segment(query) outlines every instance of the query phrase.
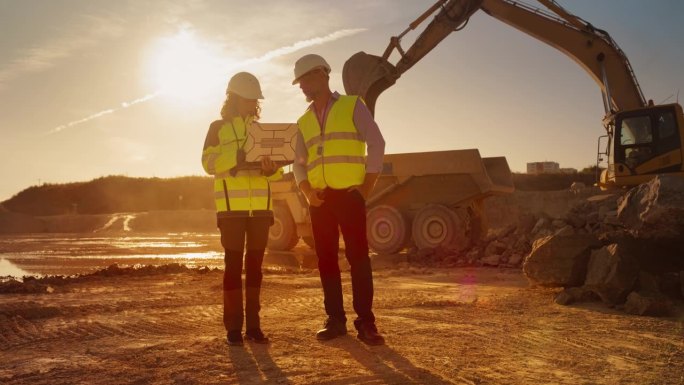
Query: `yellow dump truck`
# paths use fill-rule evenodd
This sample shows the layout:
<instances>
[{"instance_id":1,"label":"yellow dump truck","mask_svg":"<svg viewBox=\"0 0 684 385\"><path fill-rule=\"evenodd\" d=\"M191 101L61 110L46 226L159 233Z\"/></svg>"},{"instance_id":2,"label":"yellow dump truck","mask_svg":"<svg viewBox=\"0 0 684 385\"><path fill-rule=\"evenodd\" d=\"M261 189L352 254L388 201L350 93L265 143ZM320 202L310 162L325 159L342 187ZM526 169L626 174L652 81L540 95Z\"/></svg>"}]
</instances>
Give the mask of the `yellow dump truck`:
<instances>
[{"instance_id":1,"label":"yellow dump truck","mask_svg":"<svg viewBox=\"0 0 684 385\"><path fill-rule=\"evenodd\" d=\"M383 169L376 186L367 203L367 231L370 249L381 254L395 253L413 244L420 249L431 247L443 246L459 249L478 239L486 233L487 224L482 211L483 200L490 196L511 193L514 189L510 170L505 157L482 158L477 149L433 152L392 154L385 155ZM291 250L302 239L312 247L313 243L310 219L306 200L296 187L293 176L290 172L282 181L272 183L273 205L275 220L269 235L269 248L273 250Z\"/></svg>"}]
</instances>

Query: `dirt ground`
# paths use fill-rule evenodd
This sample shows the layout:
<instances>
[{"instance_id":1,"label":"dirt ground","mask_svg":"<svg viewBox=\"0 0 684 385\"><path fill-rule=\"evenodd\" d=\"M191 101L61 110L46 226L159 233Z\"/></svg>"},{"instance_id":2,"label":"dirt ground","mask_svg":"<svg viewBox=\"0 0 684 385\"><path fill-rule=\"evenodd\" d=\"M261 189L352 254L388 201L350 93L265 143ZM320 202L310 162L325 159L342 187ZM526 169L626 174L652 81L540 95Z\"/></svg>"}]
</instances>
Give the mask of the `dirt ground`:
<instances>
[{"instance_id":1,"label":"dirt ground","mask_svg":"<svg viewBox=\"0 0 684 385\"><path fill-rule=\"evenodd\" d=\"M529 287L519 270L478 268L442 269L419 269L388 261L376 261L374 306L380 331L386 336L386 346L369 347L357 340L352 330L348 336L322 343L313 336L324 320L322 293L316 270L298 271L271 268L265 272L262 305L262 327L272 340L269 346L247 344L243 347L227 347L222 324L221 271L142 276L96 277L56 288L51 294L0 294L0 383L9 384L443 384L684 384L684 315L667 318L634 317L596 304L566 307L553 304L555 290ZM349 273L343 272L346 308L353 319Z\"/></svg>"}]
</instances>

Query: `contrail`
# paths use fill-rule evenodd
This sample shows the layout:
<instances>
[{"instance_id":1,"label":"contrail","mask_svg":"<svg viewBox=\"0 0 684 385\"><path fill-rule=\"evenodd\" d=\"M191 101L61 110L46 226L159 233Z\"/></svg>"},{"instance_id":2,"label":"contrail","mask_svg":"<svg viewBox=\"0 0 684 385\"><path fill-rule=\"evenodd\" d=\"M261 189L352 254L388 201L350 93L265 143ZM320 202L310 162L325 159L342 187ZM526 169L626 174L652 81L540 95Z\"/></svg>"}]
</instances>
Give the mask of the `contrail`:
<instances>
[{"instance_id":1,"label":"contrail","mask_svg":"<svg viewBox=\"0 0 684 385\"><path fill-rule=\"evenodd\" d=\"M281 47L267 52L260 56L244 60L236 63L230 67L231 69L264 62L292 53L305 48L333 41L365 31L365 27L364 28L348 29L339 30L324 36L309 39L296 42L290 45ZM137 104L149 101L164 93L164 90L158 90L145 96L129 101L122 102L119 107L107 109L90 115L86 117L63 124L54 128L47 133L53 134L74 126L79 125L98 118L110 114Z\"/></svg>"},{"instance_id":2,"label":"contrail","mask_svg":"<svg viewBox=\"0 0 684 385\"><path fill-rule=\"evenodd\" d=\"M56 133L61 131L67 128L75 126L106 115L111 114L117 111L131 106L140 103L151 100L160 94L158 90L157 92L147 95L141 98L136 99L131 101L121 103L121 107L116 108L108 109L95 113L84 118L67 123L54 128L48 133L51 134Z\"/></svg>"},{"instance_id":3,"label":"contrail","mask_svg":"<svg viewBox=\"0 0 684 385\"><path fill-rule=\"evenodd\" d=\"M365 28L360 28L358 29L346 29L337 31L322 37L317 37L310 39L297 42L291 45L282 47L268 52L260 57L249 59L239 63L235 66L241 66L264 62L268 61L275 58L298 51L298 50L312 46L322 44L359 33L365 31Z\"/></svg>"}]
</instances>

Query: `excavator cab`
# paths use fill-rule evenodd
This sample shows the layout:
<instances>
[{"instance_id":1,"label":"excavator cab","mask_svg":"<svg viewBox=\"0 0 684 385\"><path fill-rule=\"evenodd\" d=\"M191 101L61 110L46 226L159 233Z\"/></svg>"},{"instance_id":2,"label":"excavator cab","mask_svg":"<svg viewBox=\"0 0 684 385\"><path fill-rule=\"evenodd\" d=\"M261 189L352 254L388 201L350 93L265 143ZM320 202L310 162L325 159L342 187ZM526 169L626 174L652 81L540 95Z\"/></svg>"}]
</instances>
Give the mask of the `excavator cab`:
<instances>
[{"instance_id":1,"label":"excavator cab","mask_svg":"<svg viewBox=\"0 0 684 385\"><path fill-rule=\"evenodd\" d=\"M612 186L630 186L645 182L656 174L665 173L680 173L684 170L682 160L682 149L684 145L682 131L684 124L682 120L682 107L678 104L663 105L616 113L611 119L610 125L613 131L612 140L613 147L609 159L612 159L612 164L601 179L601 187L606 188Z\"/></svg>"}]
</instances>

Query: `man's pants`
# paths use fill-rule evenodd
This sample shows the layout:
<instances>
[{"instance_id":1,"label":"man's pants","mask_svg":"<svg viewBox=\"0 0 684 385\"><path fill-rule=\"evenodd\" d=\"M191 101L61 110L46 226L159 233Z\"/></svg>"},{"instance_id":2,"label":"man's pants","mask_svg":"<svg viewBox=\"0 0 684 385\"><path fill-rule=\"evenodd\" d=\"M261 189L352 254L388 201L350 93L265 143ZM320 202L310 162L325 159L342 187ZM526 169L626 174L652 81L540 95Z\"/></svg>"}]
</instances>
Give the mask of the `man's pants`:
<instances>
[{"instance_id":1,"label":"man's pants","mask_svg":"<svg viewBox=\"0 0 684 385\"><path fill-rule=\"evenodd\" d=\"M366 229L365 201L359 191L324 189L324 203L318 207L309 207L321 281L324 293L324 303L326 312L329 317L346 322L341 283L341 276L338 262L339 240L339 230L341 230L345 244L345 255L351 267L353 306L358 318L353 322L357 327L361 323L375 323L375 318L372 311L373 291L372 271L370 262Z\"/></svg>"},{"instance_id":2,"label":"man's pants","mask_svg":"<svg viewBox=\"0 0 684 385\"><path fill-rule=\"evenodd\" d=\"M263 276L261 270L264 253L268 239L269 228L272 222L272 217L247 217L221 218L218 223L221 234L221 243L225 250L225 269L223 281L224 301L224 309L223 320L226 331L241 331L243 323L243 306L242 283L243 255L245 263L245 273L246 299L245 310L247 330L260 328L260 321L259 317L260 305L259 295ZM247 249L245 254L245 237Z\"/></svg>"}]
</instances>

